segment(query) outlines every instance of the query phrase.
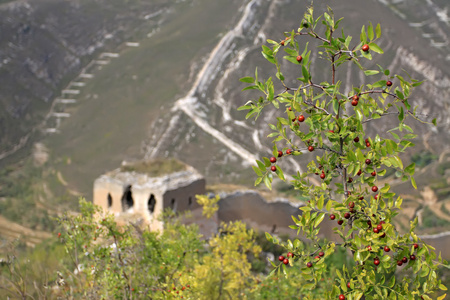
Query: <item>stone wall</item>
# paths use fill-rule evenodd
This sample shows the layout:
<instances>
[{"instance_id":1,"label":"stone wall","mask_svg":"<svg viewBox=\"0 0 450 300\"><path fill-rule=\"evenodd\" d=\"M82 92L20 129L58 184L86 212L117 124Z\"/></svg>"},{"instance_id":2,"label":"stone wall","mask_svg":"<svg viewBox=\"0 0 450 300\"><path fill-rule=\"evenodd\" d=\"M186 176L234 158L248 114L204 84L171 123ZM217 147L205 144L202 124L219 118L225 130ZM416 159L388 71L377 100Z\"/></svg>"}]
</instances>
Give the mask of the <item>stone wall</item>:
<instances>
[{"instance_id":1,"label":"stone wall","mask_svg":"<svg viewBox=\"0 0 450 300\"><path fill-rule=\"evenodd\" d=\"M248 224L252 228L265 232L288 235L292 238L296 238L305 239L301 236L297 236L297 232L289 227L289 225L294 225L291 215L297 216L302 214L298 205L294 205L286 200L282 200L269 202L262 197L258 192L250 191L240 191L229 194L222 194L219 203L218 220L224 222L241 220ZM422 236L423 241L435 247L437 252L441 252L443 259L450 259L450 231L443 234ZM333 232L333 228L337 226L336 221L332 221L325 217L320 226L319 237L332 241L341 242L341 238Z\"/></svg>"}]
</instances>

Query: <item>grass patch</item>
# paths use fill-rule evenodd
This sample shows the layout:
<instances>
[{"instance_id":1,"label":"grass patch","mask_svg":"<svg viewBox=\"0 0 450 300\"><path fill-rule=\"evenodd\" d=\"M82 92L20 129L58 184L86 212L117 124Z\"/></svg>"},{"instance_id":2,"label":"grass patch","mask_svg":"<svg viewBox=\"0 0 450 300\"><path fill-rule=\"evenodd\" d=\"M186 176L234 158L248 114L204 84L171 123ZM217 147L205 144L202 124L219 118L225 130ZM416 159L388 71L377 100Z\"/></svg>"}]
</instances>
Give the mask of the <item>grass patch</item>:
<instances>
[{"instance_id":1,"label":"grass patch","mask_svg":"<svg viewBox=\"0 0 450 300\"><path fill-rule=\"evenodd\" d=\"M166 159L158 159L150 161L142 161L121 166L121 172L131 172L144 173L152 177L156 177L172 173L181 171L186 170L186 165L176 159L172 158Z\"/></svg>"}]
</instances>

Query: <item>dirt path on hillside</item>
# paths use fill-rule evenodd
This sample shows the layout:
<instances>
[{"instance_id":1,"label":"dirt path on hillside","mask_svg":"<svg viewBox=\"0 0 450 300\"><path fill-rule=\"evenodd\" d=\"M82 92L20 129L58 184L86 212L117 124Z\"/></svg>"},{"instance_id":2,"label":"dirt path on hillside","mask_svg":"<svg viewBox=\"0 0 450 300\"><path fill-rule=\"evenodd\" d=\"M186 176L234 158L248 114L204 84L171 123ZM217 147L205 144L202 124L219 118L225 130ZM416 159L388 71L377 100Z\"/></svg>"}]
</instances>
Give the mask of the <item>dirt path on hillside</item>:
<instances>
[{"instance_id":1,"label":"dirt path on hillside","mask_svg":"<svg viewBox=\"0 0 450 300\"><path fill-rule=\"evenodd\" d=\"M51 237L51 235L49 232L34 230L31 229L18 224L7 219L0 215L0 235L9 240L12 240L21 237L21 241L25 242L27 246L33 247L38 244L42 242L42 241Z\"/></svg>"}]
</instances>

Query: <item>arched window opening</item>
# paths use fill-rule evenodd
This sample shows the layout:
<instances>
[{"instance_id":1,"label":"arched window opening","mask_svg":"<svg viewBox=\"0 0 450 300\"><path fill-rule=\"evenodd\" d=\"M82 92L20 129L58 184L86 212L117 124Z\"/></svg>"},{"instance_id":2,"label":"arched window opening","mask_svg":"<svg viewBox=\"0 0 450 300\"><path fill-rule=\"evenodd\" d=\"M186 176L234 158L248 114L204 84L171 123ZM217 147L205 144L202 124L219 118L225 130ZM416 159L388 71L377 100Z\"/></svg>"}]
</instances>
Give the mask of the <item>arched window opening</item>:
<instances>
[{"instance_id":1,"label":"arched window opening","mask_svg":"<svg viewBox=\"0 0 450 300\"><path fill-rule=\"evenodd\" d=\"M156 200L153 194L151 194L148 201L148 209L150 213L150 214L154 213L155 208L156 204Z\"/></svg>"},{"instance_id":2,"label":"arched window opening","mask_svg":"<svg viewBox=\"0 0 450 300\"><path fill-rule=\"evenodd\" d=\"M172 212L176 212L177 206L176 200L173 198L172 197L171 204L171 209L174 211Z\"/></svg>"},{"instance_id":3,"label":"arched window opening","mask_svg":"<svg viewBox=\"0 0 450 300\"><path fill-rule=\"evenodd\" d=\"M108 193L107 198L107 202L108 208L109 210L112 206L112 197L110 193Z\"/></svg>"},{"instance_id":4,"label":"arched window opening","mask_svg":"<svg viewBox=\"0 0 450 300\"><path fill-rule=\"evenodd\" d=\"M131 192L132 186L130 185L128 186L127 186L122 197L122 201L121 199L122 205L122 210L125 211L126 211L132 208L134 204L134 200L132 196L132 190Z\"/></svg>"},{"instance_id":5,"label":"arched window opening","mask_svg":"<svg viewBox=\"0 0 450 300\"><path fill-rule=\"evenodd\" d=\"M189 197L188 202L188 206L191 207L192 205L192 197Z\"/></svg>"}]
</instances>

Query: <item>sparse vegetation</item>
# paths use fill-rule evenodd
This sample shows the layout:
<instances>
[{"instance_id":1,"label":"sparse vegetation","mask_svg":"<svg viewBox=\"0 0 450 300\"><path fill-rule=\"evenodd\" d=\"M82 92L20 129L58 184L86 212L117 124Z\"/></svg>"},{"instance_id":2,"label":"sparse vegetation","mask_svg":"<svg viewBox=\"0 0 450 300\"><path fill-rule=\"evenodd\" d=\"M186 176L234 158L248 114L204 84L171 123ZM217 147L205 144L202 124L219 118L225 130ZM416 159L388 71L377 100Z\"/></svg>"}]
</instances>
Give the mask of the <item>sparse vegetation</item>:
<instances>
[{"instance_id":1,"label":"sparse vegetation","mask_svg":"<svg viewBox=\"0 0 450 300\"><path fill-rule=\"evenodd\" d=\"M152 177L156 177L172 173L181 171L186 170L186 165L178 160L174 158L159 158L161 159L156 159L148 161L141 161L123 164L120 168L122 172L134 172L146 174Z\"/></svg>"}]
</instances>

